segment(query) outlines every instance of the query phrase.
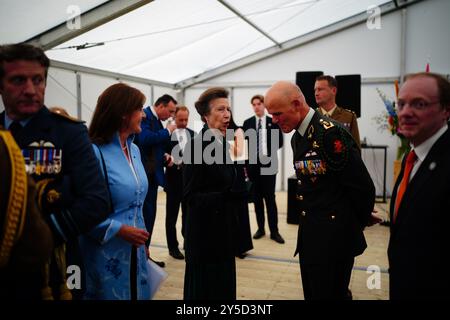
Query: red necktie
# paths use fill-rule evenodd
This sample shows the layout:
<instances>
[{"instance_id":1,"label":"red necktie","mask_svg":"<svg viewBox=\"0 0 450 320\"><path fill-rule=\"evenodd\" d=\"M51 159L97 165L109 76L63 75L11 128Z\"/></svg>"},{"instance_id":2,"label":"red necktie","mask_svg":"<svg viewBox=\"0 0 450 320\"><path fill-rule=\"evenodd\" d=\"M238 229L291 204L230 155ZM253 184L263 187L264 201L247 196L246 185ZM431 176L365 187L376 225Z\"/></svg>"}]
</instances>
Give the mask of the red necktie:
<instances>
[{"instance_id":1,"label":"red necktie","mask_svg":"<svg viewBox=\"0 0 450 320\"><path fill-rule=\"evenodd\" d=\"M414 151L415 150L413 150L408 153L406 160L404 172L403 176L398 188L394 212L394 224L398 213L398 209L403 197L407 187L412 169L417 158L417 156Z\"/></svg>"}]
</instances>

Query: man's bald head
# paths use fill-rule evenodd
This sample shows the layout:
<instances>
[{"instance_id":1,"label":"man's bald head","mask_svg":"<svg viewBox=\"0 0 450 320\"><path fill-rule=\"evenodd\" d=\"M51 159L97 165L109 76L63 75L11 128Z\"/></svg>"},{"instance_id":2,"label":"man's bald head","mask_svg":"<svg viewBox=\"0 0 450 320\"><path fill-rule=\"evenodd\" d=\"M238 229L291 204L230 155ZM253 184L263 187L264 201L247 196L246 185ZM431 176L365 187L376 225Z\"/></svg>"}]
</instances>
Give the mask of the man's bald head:
<instances>
[{"instance_id":1,"label":"man's bald head","mask_svg":"<svg viewBox=\"0 0 450 320\"><path fill-rule=\"evenodd\" d=\"M278 123L283 132L287 133L297 128L308 112L310 107L306 103L305 98L300 88L292 82L284 81L278 81L266 92L265 101L266 108L273 118L274 123Z\"/></svg>"},{"instance_id":2,"label":"man's bald head","mask_svg":"<svg viewBox=\"0 0 450 320\"><path fill-rule=\"evenodd\" d=\"M303 93L297 85L291 82L287 81L278 81L267 91L265 100L267 105L267 99L275 99L290 100L293 98L297 98L303 101L304 103L305 99Z\"/></svg>"}]
</instances>

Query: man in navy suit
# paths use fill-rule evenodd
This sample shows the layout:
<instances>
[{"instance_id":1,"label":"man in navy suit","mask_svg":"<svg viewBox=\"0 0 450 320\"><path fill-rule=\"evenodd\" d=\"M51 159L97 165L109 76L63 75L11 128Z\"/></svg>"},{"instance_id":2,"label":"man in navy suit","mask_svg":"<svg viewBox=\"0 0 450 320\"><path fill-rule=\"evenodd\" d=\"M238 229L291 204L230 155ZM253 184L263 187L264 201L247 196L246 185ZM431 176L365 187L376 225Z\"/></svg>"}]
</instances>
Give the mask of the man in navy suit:
<instances>
[{"instance_id":1,"label":"man in navy suit","mask_svg":"<svg viewBox=\"0 0 450 320\"><path fill-rule=\"evenodd\" d=\"M409 76L400 90L398 98L398 112L400 132L410 141L412 149L404 160L392 194L391 205L391 233L388 250L390 281L390 299L450 299L450 279L447 273L447 267L450 261L448 253L450 246L450 238L448 230L450 223L450 133L448 129L448 121L450 114L450 84L448 80L439 75L430 73L417 73Z\"/></svg>"},{"instance_id":2,"label":"man in navy suit","mask_svg":"<svg viewBox=\"0 0 450 320\"><path fill-rule=\"evenodd\" d=\"M134 139L140 149L143 164L146 171L149 186L147 195L144 202L143 213L146 227L150 235L146 245L149 246L151 241L156 215L158 186L164 187L165 183L164 174L164 164L169 159L169 155L165 153L167 143L170 141L170 136L176 127L175 123L169 122L165 129L160 121L164 121L174 116L177 102L172 96L166 94L157 99L153 107L150 106L144 109L145 116L141 123L142 132ZM164 262L156 262L162 267L164 267Z\"/></svg>"},{"instance_id":3,"label":"man in navy suit","mask_svg":"<svg viewBox=\"0 0 450 320\"><path fill-rule=\"evenodd\" d=\"M255 143L249 142L249 155L256 155L256 163L249 162L249 177L253 185L253 197L258 229L252 238L259 239L265 235L265 229L264 202L265 200L271 239L281 244L285 242L278 230L278 214L275 196L276 176L278 164L277 152L283 145L283 136L277 124L272 123L272 118L265 115L264 97L261 95L256 95L251 98L251 102L256 116L251 117L244 121L243 128L247 136L252 137L249 129L256 133ZM262 161L264 159L269 161Z\"/></svg>"},{"instance_id":4,"label":"man in navy suit","mask_svg":"<svg viewBox=\"0 0 450 320\"><path fill-rule=\"evenodd\" d=\"M171 154L172 160L167 165L165 173L166 182L165 186L166 198L166 218L165 222L167 243L170 254L173 258L183 260L184 256L178 248L178 242L176 232L176 224L181 203L182 217L182 227L181 232L184 238L184 227L186 206L182 199L183 187L182 178L182 172L183 166L182 159L184 150L189 140L194 137L195 132L187 127L189 115L189 109L185 106L177 106L175 113L175 122L177 129L172 133L170 143L168 144L167 153Z\"/></svg>"}]
</instances>

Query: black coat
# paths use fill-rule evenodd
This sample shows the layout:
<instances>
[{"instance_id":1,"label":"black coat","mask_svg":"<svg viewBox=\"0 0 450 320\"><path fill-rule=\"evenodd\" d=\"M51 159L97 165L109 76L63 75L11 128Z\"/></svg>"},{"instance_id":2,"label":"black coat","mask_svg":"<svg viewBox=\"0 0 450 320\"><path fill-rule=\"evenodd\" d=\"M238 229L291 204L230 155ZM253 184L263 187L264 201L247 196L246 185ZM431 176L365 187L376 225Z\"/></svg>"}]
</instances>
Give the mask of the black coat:
<instances>
[{"instance_id":1,"label":"black coat","mask_svg":"<svg viewBox=\"0 0 450 320\"><path fill-rule=\"evenodd\" d=\"M402 200L395 223L391 223L391 233L388 250L390 281L390 299L421 299L450 298L450 280L448 276L447 267L450 262L449 254L450 242L449 228L450 222L450 132L448 129L433 146L421 165L409 183ZM394 209L398 186L403 176L405 161L403 161L402 170L399 175L392 194L391 205L391 222Z\"/></svg>"},{"instance_id":2,"label":"black coat","mask_svg":"<svg viewBox=\"0 0 450 320\"><path fill-rule=\"evenodd\" d=\"M184 161L183 180L183 198L186 202L187 208L185 231L186 263L218 263L234 258L235 250L235 241L233 237L236 218L236 212L233 197L233 185L236 179L236 171L229 155L229 145L223 138L221 142L214 138L212 142L201 140L205 131L206 126L186 147L185 155L191 155L190 164ZM222 163L207 164L202 157L201 163L192 163L196 155L209 153L204 149L217 146L223 156L218 157L222 159Z\"/></svg>"},{"instance_id":3,"label":"black coat","mask_svg":"<svg viewBox=\"0 0 450 320\"><path fill-rule=\"evenodd\" d=\"M315 112L303 138L297 131L293 136L291 142L294 155L294 167L298 179L297 188L297 197L300 219L297 247L295 254L300 253L300 260L305 263L320 264L332 262L342 258L346 259L362 254L367 245L363 233L363 229L367 224L374 205L375 195L375 187L365 166L361 159L357 146L348 132L338 124L334 123Z\"/></svg>"}]
</instances>

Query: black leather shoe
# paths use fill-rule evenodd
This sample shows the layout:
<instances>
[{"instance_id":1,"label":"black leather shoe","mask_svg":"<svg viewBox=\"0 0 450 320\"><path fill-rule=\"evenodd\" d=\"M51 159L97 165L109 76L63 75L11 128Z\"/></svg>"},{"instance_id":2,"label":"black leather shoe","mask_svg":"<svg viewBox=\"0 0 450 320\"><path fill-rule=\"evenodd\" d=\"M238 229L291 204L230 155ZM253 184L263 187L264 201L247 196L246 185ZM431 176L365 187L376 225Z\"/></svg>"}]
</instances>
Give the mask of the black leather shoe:
<instances>
[{"instance_id":1,"label":"black leather shoe","mask_svg":"<svg viewBox=\"0 0 450 320\"><path fill-rule=\"evenodd\" d=\"M180 260L184 260L184 256L178 248L174 250L170 250L169 252L169 255L176 259Z\"/></svg>"},{"instance_id":2,"label":"black leather shoe","mask_svg":"<svg viewBox=\"0 0 450 320\"><path fill-rule=\"evenodd\" d=\"M161 261L157 261L151 258L149 259L152 261L160 267L163 268L165 267L165 262Z\"/></svg>"},{"instance_id":3,"label":"black leather shoe","mask_svg":"<svg viewBox=\"0 0 450 320\"><path fill-rule=\"evenodd\" d=\"M253 239L259 239L265 235L265 231L263 230L258 229L256 233L254 234Z\"/></svg>"},{"instance_id":4,"label":"black leather shoe","mask_svg":"<svg viewBox=\"0 0 450 320\"><path fill-rule=\"evenodd\" d=\"M236 256L240 259L244 259L248 254L244 252L244 253L237 254Z\"/></svg>"},{"instance_id":5,"label":"black leather shoe","mask_svg":"<svg viewBox=\"0 0 450 320\"><path fill-rule=\"evenodd\" d=\"M281 236L279 233L275 233L277 234L272 234L270 237L270 238L278 243L283 244L285 243L285 241Z\"/></svg>"}]
</instances>

